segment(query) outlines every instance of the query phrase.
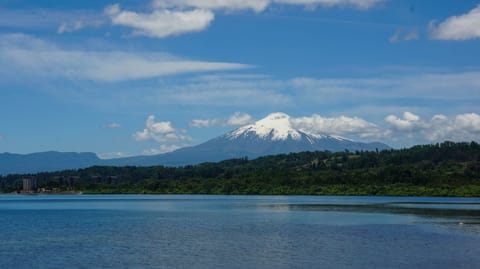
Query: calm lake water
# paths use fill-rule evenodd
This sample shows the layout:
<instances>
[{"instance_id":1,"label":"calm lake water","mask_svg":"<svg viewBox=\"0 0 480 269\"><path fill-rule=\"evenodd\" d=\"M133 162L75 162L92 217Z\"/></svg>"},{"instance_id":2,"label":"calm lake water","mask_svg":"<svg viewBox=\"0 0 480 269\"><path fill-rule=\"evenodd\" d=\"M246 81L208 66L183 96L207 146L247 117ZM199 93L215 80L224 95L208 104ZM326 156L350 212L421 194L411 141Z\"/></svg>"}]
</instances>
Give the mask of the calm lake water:
<instances>
[{"instance_id":1,"label":"calm lake water","mask_svg":"<svg viewBox=\"0 0 480 269\"><path fill-rule=\"evenodd\" d=\"M125 195L53 195L37 196L3 195L0 199L0 268L367 268L480 268L480 199L447 198L345 197L278 196Z\"/></svg>"}]
</instances>

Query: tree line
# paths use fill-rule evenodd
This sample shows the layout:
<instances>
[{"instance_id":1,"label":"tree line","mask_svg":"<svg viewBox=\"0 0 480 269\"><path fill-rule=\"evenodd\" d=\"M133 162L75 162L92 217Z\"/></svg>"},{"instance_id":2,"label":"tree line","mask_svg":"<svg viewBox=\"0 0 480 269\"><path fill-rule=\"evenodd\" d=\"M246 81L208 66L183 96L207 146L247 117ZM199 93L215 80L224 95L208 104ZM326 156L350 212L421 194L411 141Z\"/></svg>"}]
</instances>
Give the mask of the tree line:
<instances>
[{"instance_id":1,"label":"tree line","mask_svg":"<svg viewBox=\"0 0 480 269\"><path fill-rule=\"evenodd\" d=\"M461 196L480 196L480 146L477 142L457 143L447 141L442 143L415 146L410 148L379 151L334 152L324 151L292 153L261 157L253 160L244 157L215 163L206 163L176 167L157 166L147 167L124 166L126 167L98 166L82 169L24 175L11 175L0 177L0 192L6 193L19 192L22 188L22 179L26 177L35 177L41 190L58 192L70 190L86 193L136 193L169 194L294 194L317 195L396 195Z\"/></svg>"}]
</instances>

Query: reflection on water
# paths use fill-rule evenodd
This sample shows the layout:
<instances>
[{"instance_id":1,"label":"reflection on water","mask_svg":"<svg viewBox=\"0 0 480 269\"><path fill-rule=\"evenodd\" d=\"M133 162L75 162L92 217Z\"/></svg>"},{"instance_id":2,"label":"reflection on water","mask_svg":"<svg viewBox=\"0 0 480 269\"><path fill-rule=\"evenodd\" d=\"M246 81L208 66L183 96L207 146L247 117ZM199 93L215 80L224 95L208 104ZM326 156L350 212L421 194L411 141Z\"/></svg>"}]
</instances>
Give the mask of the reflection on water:
<instances>
[{"instance_id":1,"label":"reflection on water","mask_svg":"<svg viewBox=\"0 0 480 269\"><path fill-rule=\"evenodd\" d=\"M456 219L460 218L476 220L480 220L480 203L470 203L466 204L458 203L444 204L446 203L415 203L411 202L407 203L394 203L366 204L279 204L265 205L261 206L272 210L291 211L299 210L304 211L323 211L346 212L371 213L388 214L408 214L431 218L452 218ZM462 206L468 206L471 208L468 209Z\"/></svg>"},{"instance_id":2,"label":"reflection on water","mask_svg":"<svg viewBox=\"0 0 480 269\"><path fill-rule=\"evenodd\" d=\"M441 225L458 225L460 229L467 231L480 233L480 202L454 202L450 203L446 202L389 202L387 203L357 204L281 204L261 205L260 208L281 211L303 211L326 212L341 212L350 213L373 214L381 214L392 215L407 215L416 217L410 222L421 223L429 223Z\"/></svg>"},{"instance_id":3,"label":"reflection on water","mask_svg":"<svg viewBox=\"0 0 480 269\"><path fill-rule=\"evenodd\" d=\"M380 268L475 268L480 262L480 199L395 197L273 196L130 195L76 196L0 196L0 268Z\"/></svg>"}]
</instances>

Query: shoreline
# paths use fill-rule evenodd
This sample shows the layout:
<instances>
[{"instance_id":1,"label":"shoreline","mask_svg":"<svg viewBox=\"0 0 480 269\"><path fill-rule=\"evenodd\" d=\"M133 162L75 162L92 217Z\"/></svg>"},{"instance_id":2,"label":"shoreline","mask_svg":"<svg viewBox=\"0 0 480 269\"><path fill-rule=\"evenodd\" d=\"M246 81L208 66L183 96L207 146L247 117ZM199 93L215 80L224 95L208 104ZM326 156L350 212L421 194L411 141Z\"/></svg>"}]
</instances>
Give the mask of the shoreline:
<instances>
[{"instance_id":1,"label":"shoreline","mask_svg":"<svg viewBox=\"0 0 480 269\"><path fill-rule=\"evenodd\" d=\"M158 196L162 195L169 196L238 196L246 196L265 196L269 197L282 196L296 197L300 196L313 197L380 197L391 198L395 197L402 198L406 197L419 198L480 198L480 196L465 196L443 195L375 195L367 194L363 195L343 194L236 194L206 193L127 193L129 192L121 193L109 193L87 192L77 192L47 193L18 193L0 193L0 196L8 196L6 195L14 196L48 196L52 195L67 196L79 196L83 195L102 196L110 196L123 195L134 196L138 195L153 196Z\"/></svg>"}]
</instances>

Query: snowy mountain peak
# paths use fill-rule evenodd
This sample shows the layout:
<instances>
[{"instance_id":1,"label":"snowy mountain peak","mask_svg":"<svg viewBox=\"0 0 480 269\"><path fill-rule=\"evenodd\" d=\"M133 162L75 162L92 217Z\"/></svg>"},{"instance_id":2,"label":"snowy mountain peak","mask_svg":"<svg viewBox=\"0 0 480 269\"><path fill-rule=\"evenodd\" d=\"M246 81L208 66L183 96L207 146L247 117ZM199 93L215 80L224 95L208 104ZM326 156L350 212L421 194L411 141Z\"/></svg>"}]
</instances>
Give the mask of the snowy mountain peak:
<instances>
[{"instance_id":1,"label":"snowy mountain peak","mask_svg":"<svg viewBox=\"0 0 480 269\"><path fill-rule=\"evenodd\" d=\"M264 139L269 139L274 141L291 139L296 140L300 140L302 136L301 132L293 128L291 124L289 115L280 112L276 112L270 114L266 117L258 121L253 124L242 127L226 135L228 138L233 139L237 138L241 136L255 136Z\"/></svg>"}]
</instances>

